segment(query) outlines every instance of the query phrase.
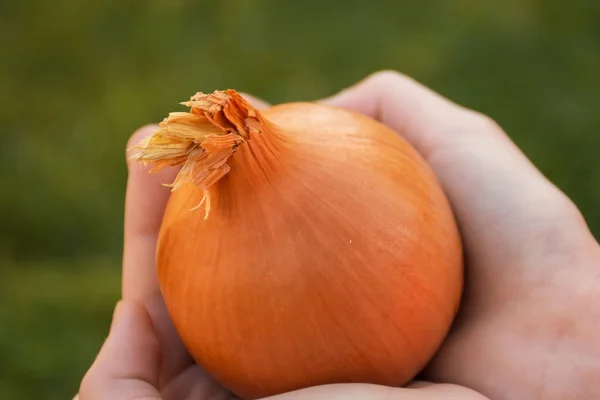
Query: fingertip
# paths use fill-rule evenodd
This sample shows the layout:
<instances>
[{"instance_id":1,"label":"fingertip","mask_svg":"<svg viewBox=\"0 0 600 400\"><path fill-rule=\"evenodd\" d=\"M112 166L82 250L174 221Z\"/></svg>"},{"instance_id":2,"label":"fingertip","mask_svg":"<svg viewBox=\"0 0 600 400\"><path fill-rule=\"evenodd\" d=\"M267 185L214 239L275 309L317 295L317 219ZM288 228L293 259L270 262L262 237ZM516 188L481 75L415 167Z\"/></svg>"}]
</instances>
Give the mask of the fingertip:
<instances>
[{"instance_id":1,"label":"fingertip","mask_svg":"<svg viewBox=\"0 0 600 400\"><path fill-rule=\"evenodd\" d=\"M410 80L409 77L393 70L381 70L371 74L354 84L341 90L339 92L317 101L322 104L343 108L362 113L376 119L379 119L380 97L391 88L391 83L399 81Z\"/></svg>"},{"instance_id":2,"label":"fingertip","mask_svg":"<svg viewBox=\"0 0 600 400\"><path fill-rule=\"evenodd\" d=\"M254 107L259 110L263 110L268 108L271 107L271 104L257 97L245 92L239 92L240 95Z\"/></svg>"},{"instance_id":3,"label":"fingertip","mask_svg":"<svg viewBox=\"0 0 600 400\"><path fill-rule=\"evenodd\" d=\"M149 137L158 129L158 125L154 124L149 124L137 129L129 138L126 147L126 161L130 179L139 180L149 179L153 183L159 179L161 184L166 183L171 183L178 170L175 168L166 168L151 175L150 172L151 167L138 162L132 158L135 151L135 147L140 145L142 141Z\"/></svg>"},{"instance_id":4,"label":"fingertip","mask_svg":"<svg viewBox=\"0 0 600 400\"><path fill-rule=\"evenodd\" d=\"M131 158L132 149L141 143L141 141L152 135L158 128L158 125L154 124L148 124L137 129L130 137L127 142L126 149L126 157L128 164L130 164Z\"/></svg>"},{"instance_id":5,"label":"fingertip","mask_svg":"<svg viewBox=\"0 0 600 400\"><path fill-rule=\"evenodd\" d=\"M179 168L165 168L155 173L150 174L151 167L142 164L135 161L132 157L135 147L139 145L144 140L151 136L158 128L158 125L154 124L148 124L136 130L130 137L126 146L126 158L130 180L139 181L143 181L150 185L154 186L166 184L170 184L174 180Z\"/></svg>"},{"instance_id":6,"label":"fingertip","mask_svg":"<svg viewBox=\"0 0 600 400\"><path fill-rule=\"evenodd\" d=\"M161 226L163 215L171 193L171 188L165 187L174 181L180 168L175 167L165 168L150 174L151 166L146 166L128 158L128 175L125 202L125 230L123 256L123 298L128 299L141 299L157 291L158 287L155 268L156 239ZM147 125L137 130L128 141L128 149L140 143L140 141L152 134L156 128L156 125Z\"/></svg>"}]
</instances>

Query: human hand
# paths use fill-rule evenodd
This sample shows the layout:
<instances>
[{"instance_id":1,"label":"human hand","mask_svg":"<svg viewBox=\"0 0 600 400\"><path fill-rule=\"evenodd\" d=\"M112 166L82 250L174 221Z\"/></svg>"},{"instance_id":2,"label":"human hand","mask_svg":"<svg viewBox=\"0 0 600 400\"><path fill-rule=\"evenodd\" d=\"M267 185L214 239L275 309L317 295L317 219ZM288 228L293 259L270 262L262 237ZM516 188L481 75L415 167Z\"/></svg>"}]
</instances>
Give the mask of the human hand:
<instances>
[{"instance_id":1,"label":"human hand","mask_svg":"<svg viewBox=\"0 0 600 400\"><path fill-rule=\"evenodd\" d=\"M467 260L467 284L464 301L453 331L425 374L427 378L469 386L495 399L535 399L590 398L598 396L599 346L594 335L600 322L596 310L600 298L593 292L600 278L597 266L600 252L576 207L535 169L496 125L487 118L453 104L407 78L391 71L374 75L358 85L323 102L358 111L379 119L409 140L425 157L438 176L453 205L464 238ZM168 192L159 187L159 183L172 180L172 176L149 176L145 172L131 171L125 224L137 228L126 230L123 297L145 304L156 331L159 352L163 357L153 389L167 399L223 397L229 396L192 363L176 335L160 297L154 267L154 246ZM370 390L390 390L378 387L336 385L309 390L323 391L325 398L356 396L375 399L378 395ZM94 399L94 382L111 382L100 371L111 371L111 357L99 357L82 386ZM390 397L428 395L431 390L453 390L461 398L478 395L453 386L431 386L407 393L400 389L379 394ZM288 395L315 398L316 394L302 391Z\"/></svg>"},{"instance_id":2,"label":"human hand","mask_svg":"<svg viewBox=\"0 0 600 400\"><path fill-rule=\"evenodd\" d=\"M116 308L110 333L96 361L88 373L82 386L79 400L163 400L232 400L237 398L213 383L203 373L185 372L170 382L160 383L160 369L161 357L168 357L167 349L161 349L152 321L147 311L143 306L132 301L121 301ZM460 386L417 382L409 388L393 388L375 385L357 384L348 384L332 385L310 388L268 398L267 400L333 400L337 399L354 400L482 400L486 398Z\"/></svg>"},{"instance_id":3,"label":"human hand","mask_svg":"<svg viewBox=\"0 0 600 400\"><path fill-rule=\"evenodd\" d=\"M138 399L208 399L215 400L228 398L228 394L202 371L201 367L194 363L181 342L169 317L158 286L155 258L156 244L164 210L171 191L162 184L173 181L178 171L174 169L166 169L154 174L130 161L128 165L129 173L126 196L122 288L122 300L116 309L110 334L94 363L82 381L79 396L80 400L105 399L123 400ZM156 126L148 126L139 130L130 138L127 149L137 144L155 130Z\"/></svg>"},{"instance_id":4,"label":"human hand","mask_svg":"<svg viewBox=\"0 0 600 400\"><path fill-rule=\"evenodd\" d=\"M230 393L212 380L190 357L179 339L167 312L159 290L156 272L155 258L157 238L165 206L169 196L169 189L162 186L163 182L172 182L177 170L165 170L152 175L137 165L129 164L129 177L126 198L122 301L117 306L109 335L94 363L83 380L77 400L218 400L235 399ZM454 385L417 382L406 388L391 388L373 385L353 384L330 385L306 389L269 398L271 400L317 400L321 399L368 400L485 400L482 396L468 389ZM137 132L130 141L128 148L150 134L154 128L146 127ZM259 107L258 100L253 100L254 105Z\"/></svg>"},{"instance_id":5,"label":"human hand","mask_svg":"<svg viewBox=\"0 0 600 400\"><path fill-rule=\"evenodd\" d=\"M576 206L538 171L491 119L456 105L410 79L395 72L381 72L323 102L328 104L357 111L378 119L407 139L425 158L438 177L452 204L463 237L466 256L466 285L463 302L452 332L424 375L428 379L467 386L495 400L530 399L600 399L600 249Z\"/></svg>"}]
</instances>

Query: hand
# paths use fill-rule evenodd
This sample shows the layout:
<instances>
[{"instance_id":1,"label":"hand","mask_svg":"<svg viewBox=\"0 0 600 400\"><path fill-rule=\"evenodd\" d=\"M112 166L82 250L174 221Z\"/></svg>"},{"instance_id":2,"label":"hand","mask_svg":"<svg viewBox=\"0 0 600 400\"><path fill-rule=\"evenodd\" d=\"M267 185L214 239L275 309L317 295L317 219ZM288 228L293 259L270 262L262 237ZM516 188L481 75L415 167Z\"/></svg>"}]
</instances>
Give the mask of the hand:
<instances>
[{"instance_id":1,"label":"hand","mask_svg":"<svg viewBox=\"0 0 600 400\"><path fill-rule=\"evenodd\" d=\"M381 72L324 102L361 112L377 119L394 129L417 148L437 175L453 206L463 237L466 255L466 286L463 303L452 333L425 373L427 379L467 386L495 400L529 399L600 399L600 249L575 205L539 172L514 145L500 127L487 117L454 104L408 78L394 72Z\"/></svg>"},{"instance_id":2,"label":"hand","mask_svg":"<svg viewBox=\"0 0 600 400\"><path fill-rule=\"evenodd\" d=\"M421 152L437 174L453 205L464 239L468 263L465 299L453 331L426 373L428 378L469 386L495 399L533 399L594 398L599 368L599 345L593 334L598 331L599 318L592 313L600 299L593 292L600 279L598 268L600 250L574 205L541 175L515 147L497 125L487 118L453 104L407 78L391 71L378 74L324 102L358 111L379 119L399 132ZM190 360L178 339L160 298L154 267L154 246L162 212L169 193L158 185L173 178L166 176L150 176L143 172L131 170L126 215L126 237L123 297L145 305L156 332L157 352L163 359L154 381L149 381L156 399L160 390L165 399L189 399L195 391L204 393L194 397L200 399L227 395ZM316 398L315 390L327 398L355 396L376 399L380 395L390 398L442 398L442 393L464 399L482 397L456 386L429 386L417 389L388 389L364 385L334 385L286 395ZM82 384L82 399L102 398L102 388L118 387L116 373L126 377L138 376L129 370L121 371L116 365L139 366L137 358L116 350L121 357L100 355ZM117 340L112 333L105 345L105 349ZM129 383L138 387L141 381L130 378ZM133 137L136 143L146 132ZM106 397L119 399L120 392Z\"/></svg>"},{"instance_id":3,"label":"hand","mask_svg":"<svg viewBox=\"0 0 600 400\"><path fill-rule=\"evenodd\" d=\"M170 170L151 175L137 165L130 165L126 201L122 301L117 305L110 332L97 358L83 380L77 400L225 400L234 398L231 394L214 382L190 357L179 339L167 312L158 287L155 262L156 242L165 206L169 196L169 190L160 184L174 180L177 171ZM391 388L373 385L353 384L316 387L273 397L269 400L333 400L337 399L352 400L485 400L483 397L468 389L453 385L418 382L407 388ZM147 127L138 131L131 139L128 148L150 134L154 128ZM258 108L258 100L253 102Z\"/></svg>"}]
</instances>

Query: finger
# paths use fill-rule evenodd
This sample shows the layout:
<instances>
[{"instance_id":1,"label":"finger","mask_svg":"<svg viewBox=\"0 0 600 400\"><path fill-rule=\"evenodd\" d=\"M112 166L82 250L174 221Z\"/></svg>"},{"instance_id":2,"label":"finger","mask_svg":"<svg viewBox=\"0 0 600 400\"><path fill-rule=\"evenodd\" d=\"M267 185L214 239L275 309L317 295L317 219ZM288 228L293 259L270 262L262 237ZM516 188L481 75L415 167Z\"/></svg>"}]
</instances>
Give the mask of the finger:
<instances>
[{"instance_id":1,"label":"finger","mask_svg":"<svg viewBox=\"0 0 600 400\"><path fill-rule=\"evenodd\" d=\"M522 252L512 244L518 243L520 237L532 237L532 230L543 229L543 225L561 221L581 227L582 218L570 201L540 173L521 151L517 148L499 126L488 118L454 103L407 77L394 72L383 72L374 75L333 97L323 100L323 103L357 111L378 119L398 132L412 144L425 158L436 174L449 197L461 226L466 244L471 251L482 253L468 256L490 259L515 254ZM481 234L493 231L494 235Z\"/></svg>"},{"instance_id":2,"label":"finger","mask_svg":"<svg viewBox=\"0 0 600 400\"><path fill-rule=\"evenodd\" d=\"M161 380L168 381L192 363L190 356L182 343L168 314L158 286L156 259L156 247L163 216L170 194L170 189L163 185L173 182L179 169L177 168L165 169L153 174L149 173L149 168L145 168L140 164L130 160L130 149L155 131L158 126L150 125L140 129L133 134L127 145L128 152L127 156L129 173L126 196L122 294L123 299L136 301L145 306L152 319L161 347L168 350L161 364ZM257 108L269 107L268 103L250 95L246 94L247 99Z\"/></svg>"},{"instance_id":3,"label":"finger","mask_svg":"<svg viewBox=\"0 0 600 400\"><path fill-rule=\"evenodd\" d=\"M354 110L377 119L400 133L426 158L430 159L438 152L458 144L472 145L474 140L478 142L483 138L509 152L506 156L531 172L538 179L542 177L525 156L511 142L501 129L487 118L454 103L408 77L392 71L386 71L375 74L356 85L332 97L322 100L323 103Z\"/></svg>"},{"instance_id":4,"label":"finger","mask_svg":"<svg viewBox=\"0 0 600 400\"><path fill-rule=\"evenodd\" d=\"M158 384L158 373L160 362L160 354L158 342L152 326L151 320L144 307L132 302L122 301L116 308L110 333L101 350L96 360L82 381L79 395L81 400L108 400L161 399L157 390Z\"/></svg>"},{"instance_id":5,"label":"finger","mask_svg":"<svg viewBox=\"0 0 600 400\"><path fill-rule=\"evenodd\" d=\"M428 384L413 388L395 388L375 385L363 384L339 384L314 387L267 398L263 400L362 400L366 399L371 400L486 400L487 398L469 389L457 385L441 384Z\"/></svg>"},{"instance_id":6,"label":"finger","mask_svg":"<svg viewBox=\"0 0 600 400\"><path fill-rule=\"evenodd\" d=\"M156 244L164 212L170 193L170 189L162 185L173 182L179 169L175 168L165 169L154 174L149 174L149 168L145 168L129 159L129 149L127 153L129 175L127 190L125 212L125 233L123 279L123 299L131 299L142 300L157 293L158 287L155 259ZM128 142L127 149L131 148L153 133L158 127L154 125L148 125L136 131ZM270 107L269 103L247 93L240 94L257 109L262 110Z\"/></svg>"},{"instance_id":7,"label":"finger","mask_svg":"<svg viewBox=\"0 0 600 400\"><path fill-rule=\"evenodd\" d=\"M145 306L151 318L161 349L164 349L161 361L159 388L162 387L169 382L194 363L193 360L182 342L168 312L163 298L159 292L156 295L146 299Z\"/></svg>"},{"instance_id":8,"label":"finger","mask_svg":"<svg viewBox=\"0 0 600 400\"><path fill-rule=\"evenodd\" d=\"M162 185L173 182L178 170L174 168L160 171L154 174L149 174L149 169L144 167L140 164L130 160L128 154L128 165L129 175L127 185L125 208L125 220L122 291L124 300L142 300L158 292L158 286L155 259L156 243L163 215L170 193L170 189ZM143 139L151 135L157 127L151 125L142 128L135 132L128 142L127 150L136 145Z\"/></svg>"},{"instance_id":9,"label":"finger","mask_svg":"<svg viewBox=\"0 0 600 400\"><path fill-rule=\"evenodd\" d=\"M135 301L145 306L153 322L161 347L169 350L161 363L161 380L169 380L192 362L175 329L167 311L158 286L157 269L155 257L157 240L165 208L170 195L170 189L162 185L174 181L178 169L166 169L154 174L149 173L148 169L132 161L128 159L129 176L127 188L125 212L125 227L122 295L124 300ZM127 149L129 149L154 132L157 127L151 125L142 128L135 132L129 141Z\"/></svg>"},{"instance_id":10,"label":"finger","mask_svg":"<svg viewBox=\"0 0 600 400\"><path fill-rule=\"evenodd\" d=\"M449 145L456 143L457 135L473 136L479 134L471 129L467 131L456 131L448 132L449 127L464 127L473 123L473 112L455 103L415 81L409 77L393 71L384 71L373 74L357 84L331 97L321 100L322 103L353 110L365 114L381 121L401 134L427 158L432 152Z\"/></svg>"}]
</instances>

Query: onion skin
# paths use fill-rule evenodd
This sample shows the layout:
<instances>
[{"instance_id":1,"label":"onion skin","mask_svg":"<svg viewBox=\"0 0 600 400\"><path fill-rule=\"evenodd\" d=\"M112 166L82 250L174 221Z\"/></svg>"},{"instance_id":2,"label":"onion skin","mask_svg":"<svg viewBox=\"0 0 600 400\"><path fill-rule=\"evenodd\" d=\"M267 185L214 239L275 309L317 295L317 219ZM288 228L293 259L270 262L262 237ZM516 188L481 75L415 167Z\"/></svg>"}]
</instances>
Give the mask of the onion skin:
<instances>
[{"instance_id":1,"label":"onion skin","mask_svg":"<svg viewBox=\"0 0 600 400\"><path fill-rule=\"evenodd\" d=\"M227 173L208 188L188 181L179 183L168 204L159 237L157 259L160 288L177 331L195 361L224 386L243 399L254 399L321 384L358 382L397 386L407 384L424 368L446 337L459 305L463 284L463 261L461 240L450 205L435 176L420 155L397 133L374 120L349 111L312 103L289 103L256 113L259 132L250 133L227 161ZM207 218L201 210L191 211L210 192L210 213ZM242 108L255 112L231 91L229 101ZM239 117L234 125L248 123L250 119Z\"/></svg>"}]
</instances>

